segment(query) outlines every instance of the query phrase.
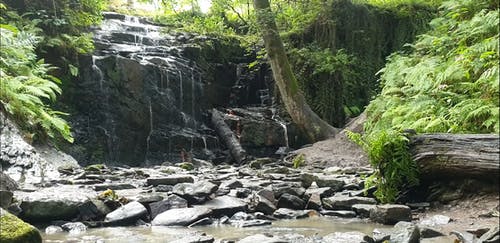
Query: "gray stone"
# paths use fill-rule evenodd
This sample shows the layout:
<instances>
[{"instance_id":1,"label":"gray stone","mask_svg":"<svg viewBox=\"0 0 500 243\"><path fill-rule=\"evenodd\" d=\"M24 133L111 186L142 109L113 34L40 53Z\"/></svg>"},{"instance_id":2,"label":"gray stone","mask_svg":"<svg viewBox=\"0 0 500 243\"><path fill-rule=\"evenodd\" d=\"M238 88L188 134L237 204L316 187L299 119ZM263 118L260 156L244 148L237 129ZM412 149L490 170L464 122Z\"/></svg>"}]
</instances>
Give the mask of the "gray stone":
<instances>
[{"instance_id":1,"label":"gray stone","mask_svg":"<svg viewBox=\"0 0 500 243\"><path fill-rule=\"evenodd\" d=\"M201 181L194 183L180 183L175 185L172 191L173 193L178 195L182 197L187 200L190 204L194 204L201 203L206 201L208 196L216 192L218 188L218 186L214 184L207 181Z\"/></svg>"},{"instance_id":2,"label":"gray stone","mask_svg":"<svg viewBox=\"0 0 500 243\"><path fill-rule=\"evenodd\" d=\"M84 221L95 220L100 220L104 218L107 214L111 212L111 210L103 201L96 199L90 199L84 203L78 208L80 217L80 219Z\"/></svg>"},{"instance_id":3,"label":"gray stone","mask_svg":"<svg viewBox=\"0 0 500 243\"><path fill-rule=\"evenodd\" d=\"M418 227L414 224L409 222L402 221L400 222L399 222L394 225L394 229L390 237L390 241L396 243L418 243L420 239L420 231Z\"/></svg>"},{"instance_id":4,"label":"gray stone","mask_svg":"<svg viewBox=\"0 0 500 243\"><path fill-rule=\"evenodd\" d=\"M352 218L356 217L356 213L354 211L342 210L324 210L319 212L321 213L319 214L330 216L334 216L344 218Z\"/></svg>"},{"instance_id":5,"label":"gray stone","mask_svg":"<svg viewBox=\"0 0 500 243\"><path fill-rule=\"evenodd\" d=\"M22 210L21 216L27 220L38 221L63 220L70 220L76 217L79 213L79 207L89 200L88 198L92 197L96 193L92 191L84 189L75 190L75 187L69 186L59 186L61 187L41 188L34 192L27 192L15 191L15 197L21 202L20 206Z\"/></svg>"},{"instance_id":6,"label":"gray stone","mask_svg":"<svg viewBox=\"0 0 500 243\"><path fill-rule=\"evenodd\" d=\"M256 198L256 202L254 206L253 207L255 211L265 213L263 214L271 215L276 210L276 206L270 201L263 196L257 195Z\"/></svg>"},{"instance_id":7,"label":"gray stone","mask_svg":"<svg viewBox=\"0 0 500 243\"><path fill-rule=\"evenodd\" d=\"M451 235L455 235L459 240L459 242L464 243L476 243L477 241L477 240L476 236L470 233L466 232L455 231L451 231L450 234Z\"/></svg>"},{"instance_id":8,"label":"gray stone","mask_svg":"<svg viewBox=\"0 0 500 243\"><path fill-rule=\"evenodd\" d=\"M161 226L186 226L191 224L202 218L209 216L211 213L211 209L204 207L196 207L194 208L183 208L171 209L164 212L156 216L152 221L152 225Z\"/></svg>"},{"instance_id":9,"label":"gray stone","mask_svg":"<svg viewBox=\"0 0 500 243\"><path fill-rule=\"evenodd\" d=\"M311 210L294 210L286 208L278 208L273 214L274 217L280 219L293 219L304 218L309 217L309 212L310 214Z\"/></svg>"},{"instance_id":10,"label":"gray stone","mask_svg":"<svg viewBox=\"0 0 500 243\"><path fill-rule=\"evenodd\" d=\"M230 220L237 221L241 221L253 219L253 216L244 212L238 212L234 214L233 214L230 219Z\"/></svg>"},{"instance_id":11,"label":"gray stone","mask_svg":"<svg viewBox=\"0 0 500 243\"><path fill-rule=\"evenodd\" d=\"M288 194L289 193L285 193L283 194L282 194L278 201L277 205L279 208L283 208L298 209L298 210L306 208L305 207L305 202L300 198L294 195Z\"/></svg>"},{"instance_id":12,"label":"gray stone","mask_svg":"<svg viewBox=\"0 0 500 243\"><path fill-rule=\"evenodd\" d=\"M240 181L235 179L231 179L231 180L223 182L219 187L232 189L241 188L243 185Z\"/></svg>"},{"instance_id":13,"label":"gray stone","mask_svg":"<svg viewBox=\"0 0 500 243\"><path fill-rule=\"evenodd\" d=\"M323 206L326 209L331 209L335 210L339 209L344 210L350 210L354 204L376 204L376 200L372 198L362 197L353 197L342 195L336 195L332 197L325 198L322 200Z\"/></svg>"},{"instance_id":14,"label":"gray stone","mask_svg":"<svg viewBox=\"0 0 500 243\"><path fill-rule=\"evenodd\" d=\"M213 216L218 217L225 215L231 215L237 212L242 211L246 211L247 209L247 204L243 201L237 198L236 198L229 196L221 196L207 202L204 205L198 206L207 208L211 210Z\"/></svg>"},{"instance_id":15,"label":"gray stone","mask_svg":"<svg viewBox=\"0 0 500 243\"><path fill-rule=\"evenodd\" d=\"M288 174L290 173L290 169L287 167L282 166L278 166L276 167L264 170L263 174Z\"/></svg>"},{"instance_id":16,"label":"gray stone","mask_svg":"<svg viewBox=\"0 0 500 243\"><path fill-rule=\"evenodd\" d=\"M301 197L304 195L305 191L305 189L299 185L298 185L294 183L281 183L279 184L274 184L272 187L272 189L276 198L279 198L282 194L286 193L297 196L297 197Z\"/></svg>"},{"instance_id":17,"label":"gray stone","mask_svg":"<svg viewBox=\"0 0 500 243\"><path fill-rule=\"evenodd\" d=\"M0 190L11 191L18 189L19 186L18 186L17 182L13 180L10 176L6 174L2 171L0 171Z\"/></svg>"},{"instance_id":18,"label":"gray stone","mask_svg":"<svg viewBox=\"0 0 500 243\"><path fill-rule=\"evenodd\" d=\"M499 226L496 226L492 228L487 232L480 237L479 241L485 243L491 243L495 242L496 243L500 242L500 233Z\"/></svg>"},{"instance_id":19,"label":"gray stone","mask_svg":"<svg viewBox=\"0 0 500 243\"><path fill-rule=\"evenodd\" d=\"M6 209L4 208L8 208L12 201L13 195L12 191L0 190L0 207Z\"/></svg>"},{"instance_id":20,"label":"gray stone","mask_svg":"<svg viewBox=\"0 0 500 243\"><path fill-rule=\"evenodd\" d=\"M391 234L392 234L394 230L392 228L390 229L385 229L375 228L372 232L372 236L374 240L375 243L382 243L382 242L390 240Z\"/></svg>"},{"instance_id":21,"label":"gray stone","mask_svg":"<svg viewBox=\"0 0 500 243\"><path fill-rule=\"evenodd\" d=\"M113 183L109 184L102 184L94 185L93 188L96 191L104 191L109 189L112 190L118 190L131 189L135 189L136 187L130 184L126 183Z\"/></svg>"},{"instance_id":22,"label":"gray stone","mask_svg":"<svg viewBox=\"0 0 500 243\"><path fill-rule=\"evenodd\" d=\"M444 234L437 230L429 227L423 226L419 226L420 233L420 237L423 238L432 238L436 237L445 236Z\"/></svg>"},{"instance_id":23,"label":"gray stone","mask_svg":"<svg viewBox=\"0 0 500 243\"><path fill-rule=\"evenodd\" d=\"M321 198L319 194L317 193L311 194L305 208L308 209L310 209L319 210L322 206Z\"/></svg>"},{"instance_id":24,"label":"gray stone","mask_svg":"<svg viewBox=\"0 0 500 243\"><path fill-rule=\"evenodd\" d=\"M321 198L330 197L334 195L335 191L333 190L329 187L324 187L320 188L310 188L306 189L305 193L305 197L308 198L312 195L314 194L318 194L320 197Z\"/></svg>"},{"instance_id":25,"label":"gray stone","mask_svg":"<svg viewBox=\"0 0 500 243\"><path fill-rule=\"evenodd\" d=\"M190 236L179 239L178 240L170 241L170 243L212 243L214 242L214 238L212 236L202 235L198 235L196 236Z\"/></svg>"},{"instance_id":26,"label":"gray stone","mask_svg":"<svg viewBox=\"0 0 500 243\"><path fill-rule=\"evenodd\" d=\"M334 232L336 233L329 234L323 237L323 241L325 242L346 243L372 243L374 242L372 238L365 234L360 232Z\"/></svg>"},{"instance_id":27,"label":"gray stone","mask_svg":"<svg viewBox=\"0 0 500 243\"><path fill-rule=\"evenodd\" d=\"M330 187L334 192L339 191L342 189L345 184L344 180L337 178L339 177L331 176L318 176L317 180L316 181L317 185L321 188L322 187Z\"/></svg>"},{"instance_id":28,"label":"gray stone","mask_svg":"<svg viewBox=\"0 0 500 243\"><path fill-rule=\"evenodd\" d=\"M59 233L61 233L65 231L59 226L51 225L45 228L45 234L49 235Z\"/></svg>"},{"instance_id":29,"label":"gray stone","mask_svg":"<svg viewBox=\"0 0 500 243\"><path fill-rule=\"evenodd\" d=\"M146 183L149 185L157 186L158 185L175 185L179 183L193 183L194 181L193 177L189 175L171 175L169 176L157 178L150 178L146 179Z\"/></svg>"},{"instance_id":30,"label":"gray stone","mask_svg":"<svg viewBox=\"0 0 500 243\"><path fill-rule=\"evenodd\" d=\"M71 234L79 234L87 231L87 226L84 224L80 222L72 222L68 223L65 223L60 227Z\"/></svg>"},{"instance_id":31,"label":"gray stone","mask_svg":"<svg viewBox=\"0 0 500 243\"><path fill-rule=\"evenodd\" d=\"M252 192L253 191L247 188L237 188L235 193L236 197L241 198L245 198L249 196Z\"/></svg>"},{"instance_id":32,"label":"gray stone","mask_svg":"<svg viewBox=\"0 0 500 243\"><path fill-rule=\"evenodd\" d=\"M374 209L376 206L377 205L367 204L356 204L352 206L352 209L356 212L359 217L364 218L369 218L370 216L370 210Z\"/></svg>"},{"instance_id":33,"label":"gray stone","mask_svg":"<svg viewBox=\"0 0 500 243\"><path fill-rule=\"evenodd\" d=\"M378 205L370 210L370 220L378 223L387 224L394 224L400 221L411 221L411 209L407 206L403 205L391 204L387 204L385 205Z\"/></svg>"},{"instance_id":34,"label":"gray stone","mask_svg":"<svg viewBox=\"0 0 500 243\"><path fill-rule=\"evenodd\" d=\"M419 224L427 226L432 227L439 226L447 224L451 221L450 217L442 215L434 215L430 217L422 220Z\"/></svg>"},{"instance_id":35,"label":"gray stone","mask_svg":"<svg viewBox=\"0 0 500 243\"><path fill-rule=\"evenodd\" d=\"M289 243L289 240L285 239L281 237L269 235L261 234L256 234L254 235L248 236L238 241L238 243L257 243L255 242L264 243Z\"/></svg>"},{"instance_id":36,"label":"gray stone","mask_svg":"<svg viewBox=\"0 0 500 243\"><path fill-rule=\"evenodd\" d=\"M133 222L147 215L147 209L140 203L135 201L127 204L117 209L112 212L107 214L105 218L105 222L116 224L128 223Z\"/></svg>"},{"instance_id":37,"label":"gray stone","mask_svg":"<svg viewBox=\"0 0 500 243\"><path fill-rule=\"evenodd\" d=\"M257 169L261 169L263 165L270 164L275 162L275 160L265 157L267 158L258 158L254 160L249 163L250 168Z\"/></svg>"},{"instance_id":38,"label":"gray stone","mask_svg":"<svg viewBox=\"0 0 500 243\"><path fill-rule=\"evenodd\" d=\"M187 226L190 227L203 226L210 225L214 224L214 219L210 218L203 218Z\"/></svg>"},{"instance_id":39,"label":"gray stone","mask_svg":"<svg viewBox=\"0 0 500 243\"><path fill-rule=\"evenodd\" d=\"M251 219L251 220L233 221L231 223L233 226L242 228L259 226L270 225L273 223L269 220L255 219Z\"/></svg>"},{"instance_id":40,"label":"gray stone","mask_svg":"<svg viewBox=\"0 0 500 243\"><path fill-rule=\"evenodd\" d=\"M263 196L262 197L273 203L275 203L276 199L275 200L275 195L273 191L265 189L263 189L257 192L258 197L259 196Z\"/></svg>"},{"instance_id":41,"label":"gray stone","mask_svg":"<svg viewBox=\"0 0 500 243\"><path fill-rule=\"evenodd\" d=\"M174 194L169 196L165 199L161 201L149 204L151 218L155 218L157 215L162 213L170 209L175 208L184 208L188 207L188 201Z\"/></svg>"}]
</instances>

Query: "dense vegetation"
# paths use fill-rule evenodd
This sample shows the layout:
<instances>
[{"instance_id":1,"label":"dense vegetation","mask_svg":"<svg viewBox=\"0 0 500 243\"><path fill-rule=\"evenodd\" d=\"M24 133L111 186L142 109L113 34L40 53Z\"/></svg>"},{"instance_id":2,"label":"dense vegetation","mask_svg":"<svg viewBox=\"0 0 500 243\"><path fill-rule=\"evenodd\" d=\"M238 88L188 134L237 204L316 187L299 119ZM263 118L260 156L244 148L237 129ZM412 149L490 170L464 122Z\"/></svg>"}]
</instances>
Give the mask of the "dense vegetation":
<instances>
[{"instance_id":1,"label":"dense vegetation","mask_svg":"<svg viewBox=\"0 0 500 243\"><path fill-rule=\"evenodd\" d=\"M371 162L378 171L369 180L378 185L377 196L380 200L387 202L395 200L399 190L405 185L413 185L417 183L417 166L412 162L407 148L408 139L403 132L406 129L411 129L419 133L434 133L438 132L455 133L498 133L500 128L499 123L499 58L498 1L484 1L460 0L443 3L440 16L431 22L431 30L418 37L417 41L408 46L409 51L392 54L387 64L380 72L382 91L367 107L368 120L365 125L365 134L363 138L358 135L352 136L368 150Z\"/></svg>"},{"instance_id":2,"label":"dense vegetation","mask_svg":"<svg viewBox=\"0 0 500 243\"><path fill-rule=\"evenodd\" d=\"M78 55L93 51L93 45L91 35L87 33L87 28L99 20L104 1L98 0L92 0L75 2L63 0L53 1L13 1L8 0L0 2L0 24L1 42L0 83L2 90L0 94L1 108L27 132L27 137L36 140L56 139L60 137L70 142L73 140L69 126L61 117L64 113L53 110L50 105L62 91L61 87L68 83L72 78L78 75Z\"/></svg>"}]
</instances>

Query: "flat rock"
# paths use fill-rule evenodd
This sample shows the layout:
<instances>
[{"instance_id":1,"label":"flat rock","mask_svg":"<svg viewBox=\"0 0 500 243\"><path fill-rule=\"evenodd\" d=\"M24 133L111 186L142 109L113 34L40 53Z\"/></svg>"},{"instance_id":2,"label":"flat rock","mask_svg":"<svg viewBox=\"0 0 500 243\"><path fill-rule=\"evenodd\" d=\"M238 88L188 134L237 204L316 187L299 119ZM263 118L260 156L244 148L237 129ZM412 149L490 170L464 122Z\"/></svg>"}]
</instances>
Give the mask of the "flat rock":
<instances>
[{"instance_id":1,"label":"flat rock","mask_svg":"<svg viewBox=\"0 0 500 243\"><path fill-rule=\"evenodd\" d=\"M112 190L118 190L131 189L135 189L136 187L130 184L126 183L112 183L108 184L98 184L93 186L93 189L96 191L104 191L109 189Z\"/></svg>"},{"instance_id":2,"label":"flat rock","mask_svg":"<svg viewBox=\"0 0 500 243\"><path fill-rule=\"evenodd\" d=\"M211 214L212 211L206 207L197 207L195 208L185 208L171 209L164 212L156 216L152 221L152 225L167 226L186 226L194 222Z\"/></svg>"},{"instance_id":3,"label":"flat rock","mask_svg":"<svg viewBox=\"0 0 500 243\"><path fill-rule=\"evenodd\" d=\"M321 213L319 214L330 216L332 216L344 218L352 218L356 217L356 213L354 211L344 210L324 210L319 212Z\"/></svg>"},{"instance_id":4,"label":"flat rock","mask_svg":"<svg viewBox=\"0 0 500 243\"><path fill-rule=\"evenodd\" d=\"M280 219L293 219L304 218L309 217L309 212L310 214L311 210L294 210L286 208L278 208L273 214L274 217Z\"/></svg>"},{"instance_id":5,"label":"flat rock","mask_svg":"<svg viewBox=\"0 0 500 243\"><path fill-rule=\"evenodd\" d=\"M448 224L451 220L451 218L447 216L441 215L434 215L430 217L422 220L420 223L420 225L428 226L431 227L444 225Z\"/></svg>"},{"instance_id":6,"label":"flat rock","mask_svg":"<svg viewBox=\"0 0 500 243\"><path fill-rule=\"evenodd\" d=\"M374 242L372 238L365 234L360 232L356 232L354 231L352 232L337 232L330 234L327 235L323 237L323 242L348 243L372 243Z\"/></svg>"},{"instance_id":7,"label":"flat rock","mask_svg":"<svg viewBox=\"0 0 500 243\"><path fill-rule=\"evenodd\" d=\"M376 200L372 198L362 197L352 197L344 195L334 195L336 196L325 198L322 201L322 202L325 209L339 210L350 210L354 204L376 204Z\"/></svg>"},{"instance_id":8,"label":"flat rock","mask_svg":"<svg viewBox=\"0 0 500 243\"><path fill-rule=\"evenodd\" d=\"M187 200L191 204L197 204L206 201L208 196L216 192L218 188L218 186L210 182L206 181L201 181L194 183L182 183L176 184L173 188L172 192L182 197Z\"/></svg>"},{"instance_id":9,"label":"flat rock","mask_svg":"<svg viewBox=\"0 0 500 243\"><path fill-rule=\"evenodd\" d=\"M140 203L135 201L127 204L117 209L112 212L107 214L104 221L110 223L115 223L117 224L134 222L138 219L147 215L147 209Z\"/></svg>"},{"instance_id":10,"label":"flat rock","mask_svg":"<svg viewBox=\"0 0 500 243\"><path fill-rule=\"evenodd\" d=\"M232 215L240 211L246 211L248 207L246 203L240 199L229 196L220 196L222 197L217 197L213 199L198 207L203 207L207 208L211 210L213 216L217 217L225 215Z\"/></svg>"},{"instance_id":11,"label":"flat rock","mask_svg":"<svg viewBox=\"0 0 500 243\"><path fill-rule=\"evenodd\" d=\"M79 213L79 207L89 200L88 198L92 197L96 194L91 190L64 185L59 187L41 188L34 192L27 192L15 191L14 193L15 197L21 202L20 207L22 210L21 218L22 217L28 220L37 221L66 220L70 220L76 217Z\"/></svg>"},{"instance_id":12,"label":"flat rock","mask_svg":"<svg viewBox=\"0 0 500 243\"><path fill-rule=\"evenodd\" d=\"M256 234L254 235L248 236L238 241L238 243L257 243L255 242L264 243L286 243L290 242L286 239L276 236L260 234Z\"/></svg>"},{"instance_id":13,"label":"flat rock","mask_svg":"<svg viewBox=\"0 0 500 243\"><path fill-rule=\"evenodd\" d=\"M394 224L400 221L411 221L411 209L407 206L403 205L391 204L387 204L385 205L378 205L370 210L370 220L378 223L387 224Z\"/></svg>"},{"instance_id":14,"label":"flat rock","mask_svg":"<svg viewBox=\"0 0 500 243\"><path fill-rule=\"evenodd\" d=\"M352 208L356 213L359 217L364 218L369 218L370 216L370 210L374 209L376 206L377 205L369 204L354 204L352 207Z\"/></svg>"},{"instance_id":15,"label":"flat rock","mask_svg":"<svg viewBox=\"0 0 500 243\"><path fill-rule=\"evenodd\" d=\"M155 218L158 215L170 209L175 208L186 208L188 207L188 203L185 199L174 194L172 194L163 200L149 204L151 218Z\"/></svg>"},{"instance_id":16,"label":"flat rock","mask_svg":"<svg viewBox=\"0 0 500 243\"><path fill-rule=\"evenodd\" d=\"M170 243L210 243L214 242L214 237L206 235L199 235L195 236L190 236L179 239L178 240L170 241Z\"/></svg>"},{"instance_id":17,"label":"flat rock","mask_svg":"<svg viewBox=\"0 0 500 243\"><path fill-rule=\"evenodd\" d=\"M172 175L164 177L150 178L146 179L146 183L149 185L157 186L158 185L175 185L179 183L193 183L194 181L193 177L189 175Z\"/></svg>"}]
</instances>

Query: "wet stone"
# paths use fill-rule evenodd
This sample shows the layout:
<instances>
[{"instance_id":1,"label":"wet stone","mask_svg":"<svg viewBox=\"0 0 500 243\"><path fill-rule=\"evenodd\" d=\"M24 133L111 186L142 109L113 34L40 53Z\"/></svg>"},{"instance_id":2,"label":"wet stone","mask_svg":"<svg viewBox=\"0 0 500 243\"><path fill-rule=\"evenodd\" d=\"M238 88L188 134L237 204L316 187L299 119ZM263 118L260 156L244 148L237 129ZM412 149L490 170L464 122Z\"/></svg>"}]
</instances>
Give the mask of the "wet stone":
<instances>
[{"instance_id":1,"label":"wet stone","mask_svg":"<svg viewBox=\"0 0 500 243\"><path fill-rule=\"evenodd\" d=\"M147 210L141 203L137 202L131 202L119 208L112 212L107 214L105 218L105 222L113 224L126 224L132 222L134 222L138 219L143 217L147 215Z\"/></svg>"},{"instance_id":2,"label":"wet stone","mask_svg":"<svg viewBox=\"0 0 500 243\"><path fill-rule=\"evenodd\" d=\"M158 178L150 178L146 179L146 184L156 186L161 185L175 185L179 183L193 183L194 181L193 177L188 175L172 175L170 176Z\"/></svg>"},{"instance_id":3,"label":"wet stone","mask_svg":"<svg viewBox=\"0 0 500 243\"><path fill-rule=\"evenodd\" d=\"M372 243L374 242L372 238L365 234L360 232L354 232L337 232L324 236L323 239L324 242L347 243Z\"/></svg>"},{"instance_id":4,"label":"wet stone","mask_svg":"<svg viewBox=\"0 0 500 243\"><path fill-rule=\"evenodd\" d=\"M109 189L112 190L118 190L131 189L135 189L136 187L130 184L126 183L116 183L112 184L104 184L94 185L93 188L96 191L104 191Z\"/></svg>"},{"instance_id":5,"label":"wet stone","mask_svg":"<svg viewBox=\"0 0 500 243\"><path fill-rule=\"evenodd\" d=\"M408 222L401 221L401 222L396 223L396 224L393 229L394 229L390 236L391 243L392 242L405 243L418 243L420 238L420 232L418 228L415 224Z\"/></svg>"},{"instance_id":6,"label":"wet stone","mask_svg":"<svg viewBox=\"0 0 500 243\"><path fill-rule=\"evenodd\" d=\"M370 210L370 219L375 222L385 224L394 224L400 221L411 221L411 209L407 206L403 205L391 204L387 204L385 205L378 205Z\"/></svg>"},{"instance_id":7,"label":"wet stone","mask_svg":"<svg viewBox=\"0 0 500 243\"><path fill-rule=\"evenodd\" d=\"M184 199L176 195L171 195L161 201L156 202L149 204L151 218L155 218L157 215L162 213L170 209L175 208L184 208L188 207L188 202Z\"/></svg>"},{"instance_id":8,"label":"wet stone","mask_svg":"<svg viewBox=\"0 0 500 243\"><path fill-rule=\"evenodd\" d=\"M305 218L309 217L309 214L310 210L294 210L286 208L279 208L273 213L273 217L280 219L294 219Z\"/></svg>"},{"instance_id":9,"label":"wet stone","mask_svg":"<svg viewBox=\"0 0 500 243\"><path fill-rule=\"evenodd\" d=\"M237 221L235 221L231 222L232 225L236 227L246 228L247 227L254 227L258 226L271 225L272 223L270 220L254 219L251 220Z\"/></svg>"},{"instance_id":10,"label":"wet stone","mask_svg":"<svg viewBox=\"0 0 500 243\"><path fill-rule=\"evenodd\" d=\"M66 223L61 226L62 229L70 233L71 234L79 234L87 231L87 226L84 224L80 222L69 222L71 223Z\"/></svg>"},{"instance_id":11,"label":"wet stone","mask_svg":"<svg viewBox=\"0 0 500 243\"><path fill-rule=\"evenodd\" d=\"M301 209L303 209L305 208L305 202L300 198L294 195L288 194L289 193L284 193L279 199L277 204L279 208Z\"/></svg>"},{"instance_id":12,"label":"wet stone","mask_svg":"<svg viewBox=\"0 0 500 243\"><path fill-rule=\"evenodd\" d=\"M164 212L156 216L151 223L153 225L170 226L186 226L191 224L202 218L203 218L211 214L211 210L205 207L197 207L195 208L183 208L171 209Z\"/></svg>"},{"instance_id":13,"label":"wet stone","mask_svg":"<svg viewBox=\"0 0 500 243\"><path fill-rule=\"evenodd\" d=\"M359 217L364 218L369 218L370 216L370 210L374 209L376 206L377 205L367 204L354 204L352 207L352 208L356 213Z\"/></svg>"},{"instance_id":14,"label":"wet stone","mask_svg":"<svg viewBox=\"0 0 500 243\"><path fill-rule=\"evenodd\" d=\"M321 213L319 214L330 216L332 216L344 218L352 218L356 217L356 213L354 211L342 210L324 210L319 212Z\"/></svg>"},{"instance_id":15,"label":"wet stone","mask_svg":"<svg viewBox=\"0 0 500 243\"><path fill-rule=\"evenodd\" d=\"M327 209L337 210L338 209L344 210L345 209L350 210L354 204L376 204L376 200L372 198L362 197L353 197L342 195L335 195L335 196L327 198L325 198L322 200L324 208Z\"/></svg>"}]
</instances>

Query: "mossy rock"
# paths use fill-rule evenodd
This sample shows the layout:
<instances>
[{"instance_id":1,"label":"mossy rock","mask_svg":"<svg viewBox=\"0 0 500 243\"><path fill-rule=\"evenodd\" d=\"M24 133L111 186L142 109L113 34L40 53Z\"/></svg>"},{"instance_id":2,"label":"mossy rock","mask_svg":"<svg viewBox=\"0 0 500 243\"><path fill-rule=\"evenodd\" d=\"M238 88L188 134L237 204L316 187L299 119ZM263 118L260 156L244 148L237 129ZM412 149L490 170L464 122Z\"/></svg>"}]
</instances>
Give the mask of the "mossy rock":
<instances>
[{"instance_id":1,"label":"mossy rock","mask_svg":"<svg viewBox=\"0 0 500 243\"><path fill-rule=\"evenodd\" d=\"M90 172L100 172L106 168L105 165L101 164L92 164L94 165L90 165L84 168L85 171Z\"/></svg>"},{"instance_id":2,"label":"mossy rock","mask_svg":"<svg viewBox=\"0 0 500 243\"><path fill-rule=\"evenodd\" d=\"M36 228L29 224L23 221L17 217L0 208L0 228L1 226L0 235L0 242L5 243L35 243L42 242L42 238L40 232Z\"/></svg>"},{"instance_id":3,"label":"mossy rock","mask_svg":"<svg viewBox=\"0 0 500 243\"><path fill-rule=\"evenodd\" d=\"M177 164L179 167L185 170L188 170L189 171L194 169L194 165L192 163L188 162L184 162Z\"/></svg>"}]
</instances>

